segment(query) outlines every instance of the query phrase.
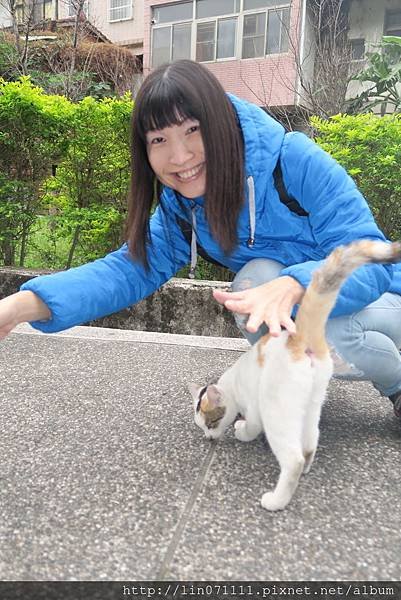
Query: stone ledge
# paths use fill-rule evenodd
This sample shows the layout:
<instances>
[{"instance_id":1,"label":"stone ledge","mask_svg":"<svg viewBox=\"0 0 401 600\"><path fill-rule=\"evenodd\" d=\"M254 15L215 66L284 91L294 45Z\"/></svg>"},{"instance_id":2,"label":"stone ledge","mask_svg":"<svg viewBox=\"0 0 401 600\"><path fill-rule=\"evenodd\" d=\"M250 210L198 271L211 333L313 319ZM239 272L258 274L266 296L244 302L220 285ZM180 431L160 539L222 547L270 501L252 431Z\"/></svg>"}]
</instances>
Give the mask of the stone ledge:
<instances>
[{"instance_id":1,"label":"stone ledge","mask_svg":"<svg viewBox=\"0 0 401 600\"><path fill-rule=\"evenodd\" d=\"M240 336L236 327L232 314L214 300L212 296L212 290L217 288L226 289L229 284L224 282L197 280L192 280L173 278L158 291L134 306L109 316L86 324L101 327L116 329L144 331L203 336L228 337L236 338ZM18 291L22 283L36 276L51 273L51 271L3 267L0 270L0 298L5 297Z\"/></svg>"}]
</instances>

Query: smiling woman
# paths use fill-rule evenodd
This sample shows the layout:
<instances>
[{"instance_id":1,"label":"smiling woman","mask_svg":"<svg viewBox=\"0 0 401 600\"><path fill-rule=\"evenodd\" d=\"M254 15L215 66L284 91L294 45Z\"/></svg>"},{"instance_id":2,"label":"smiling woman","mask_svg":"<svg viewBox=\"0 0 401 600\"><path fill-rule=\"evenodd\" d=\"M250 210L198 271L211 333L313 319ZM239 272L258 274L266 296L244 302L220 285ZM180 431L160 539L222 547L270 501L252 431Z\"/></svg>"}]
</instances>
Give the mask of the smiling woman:
<instances>
[{"instance_id":1,"label":"smiling woman","mask_svg":"<svg viewBox=\"0 0 401 600\"><path fill-rule=\"evenodd\" d=\"M268 331L270 337L280 337L283 328L294 335L293 314L320 263L337 247L361 239L384 240L364 198L344 169L303 133L289 133L260 107L226 93L217 78L204 65L188 60L180 60L157 68L145 79L136 97L131 129L132 169L126 244L104 258L77 268L29 280L15 296L0 301L0 337L4 336L19 322L29 319L34 327L45 332L59 331L112 313L136 303L151 294L189 263L194 272L198 253L236 273L231 292L215 291L214 298L233 312L240 330L253 345ZM338 358L342 376L371 380L380 393L393 401L396 415L401 416L401 328L401 266L375 264L358 268L343 285L326 327L326 337ZM278 170L290 203L276 188ZM261 0L248 0L255 7Z\"/></svg>"},{"instance_id":2,"label":"smiling woman","mask_svg":"<svg viewBox=\"0 0 401 600\"><path fill-rule=\"evenodd\" d=\"M127 224L127 233L130 249L134 256L146 264L147 258L146 246L148 242L148 221L154 203L162 202L161 185L173 190L185 198L192 199L203 196L205 213L212 233L226 253L231 252L237 242L237 219L243 203L244 174L243 139L235 109L220 83L209 70L197 63L189 60L181 60L158 68L146 78L136 98L132 129L133 169L130 207Z\"/></svg>"}]
</instances>

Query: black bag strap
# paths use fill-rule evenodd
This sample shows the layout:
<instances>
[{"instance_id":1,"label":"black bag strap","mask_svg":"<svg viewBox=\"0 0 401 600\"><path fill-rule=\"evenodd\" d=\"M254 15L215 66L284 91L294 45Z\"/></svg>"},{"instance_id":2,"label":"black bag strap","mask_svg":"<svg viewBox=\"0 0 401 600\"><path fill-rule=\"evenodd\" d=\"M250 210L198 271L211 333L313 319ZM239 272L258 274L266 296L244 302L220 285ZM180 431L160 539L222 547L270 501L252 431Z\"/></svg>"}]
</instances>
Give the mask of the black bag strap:
<instances>
[{"instance_id":1,"label":"black bag strap","mask_svg":"<svg viewBox=\"0 0 401 600\"><path fill-rule=\"evenodd\" d=\"M273 175L275 186L279 195L280 200L283 204L287 206L290 211L300 216L307 217L309 216L309 213L303 209L297 200L293 197L289 195L285 186L280 162L280 157L277 162L274 170Z\"/></svg>"}]
</instances>

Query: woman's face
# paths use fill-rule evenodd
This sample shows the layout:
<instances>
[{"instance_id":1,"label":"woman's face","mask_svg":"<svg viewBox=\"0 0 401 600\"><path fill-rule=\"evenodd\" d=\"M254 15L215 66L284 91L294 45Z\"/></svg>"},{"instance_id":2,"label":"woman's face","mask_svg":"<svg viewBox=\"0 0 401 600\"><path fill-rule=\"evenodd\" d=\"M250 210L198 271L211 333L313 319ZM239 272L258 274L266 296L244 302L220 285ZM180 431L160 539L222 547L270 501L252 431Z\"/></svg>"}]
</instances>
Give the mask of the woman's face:
<instances>
[{"instance_id":1,"label":"woman's face","mask_svg":"<svg viewBox=\"0 0 401 600\"><path fill-rule=\"evenodd\" d=\"M146 136L147 140L147 153L150 164L156 176L161 183L175 190L186 198L193 198L204 195L206 187L206 175L205 152L198 120L188 119L179 124L159 130L149 131Z\"/></svg>"}]
</instances>

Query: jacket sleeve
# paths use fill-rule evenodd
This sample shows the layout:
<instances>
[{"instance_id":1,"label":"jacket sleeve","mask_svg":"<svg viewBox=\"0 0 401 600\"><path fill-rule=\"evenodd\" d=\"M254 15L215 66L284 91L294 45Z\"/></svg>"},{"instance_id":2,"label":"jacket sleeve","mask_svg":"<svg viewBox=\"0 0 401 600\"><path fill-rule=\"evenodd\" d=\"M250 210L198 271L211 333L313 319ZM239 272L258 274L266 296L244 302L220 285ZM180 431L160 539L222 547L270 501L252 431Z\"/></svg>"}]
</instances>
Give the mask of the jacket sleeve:
<instances>
[{"instance_id":1,"label":"jacket sleeve","mask_svg":"<svg viewBox=\"0 0 401 600\"><path fill-rule=\"evenodd\" d=\"M28 281L21 286L21 290L30 290L39 296L51 311L51 319L44 321L35 321L30 323L33 327L47 333L56 332L111 314L136 303L151 294L167 281L183 266L188 262L189 248L177 224L173 215L169 215L158 206L150 221L150 238L151 242L148 246L149 272L142 265L132 259L125 244L118 250L102 258L81 266L49 275L39 276Z\"/></svg>"},{"instance_id":2,"label":"jacket sleeve","mask_svg":"<svg viewBox=\"0 0 401 600\"><path fill-rule=\"evenodd\" d=\"M282 165L284 180L289 193L296 199L309 214L309 220L314 237L324 256L328 255L337 246L346 244L359 239L385 240L384 236L377 226L367 203L351 178L341 166L314 142L302 133L287 134L282 150ZM392 278L392 266L375 264L359 268L349 277L342 287L331 317L354 313L374 301L388 289ZM309 261L285 268L281 274L291 276L297 280L305 287L309 284L314 270L320 266L323 261Z\"/></svg>"}]
</instances>

